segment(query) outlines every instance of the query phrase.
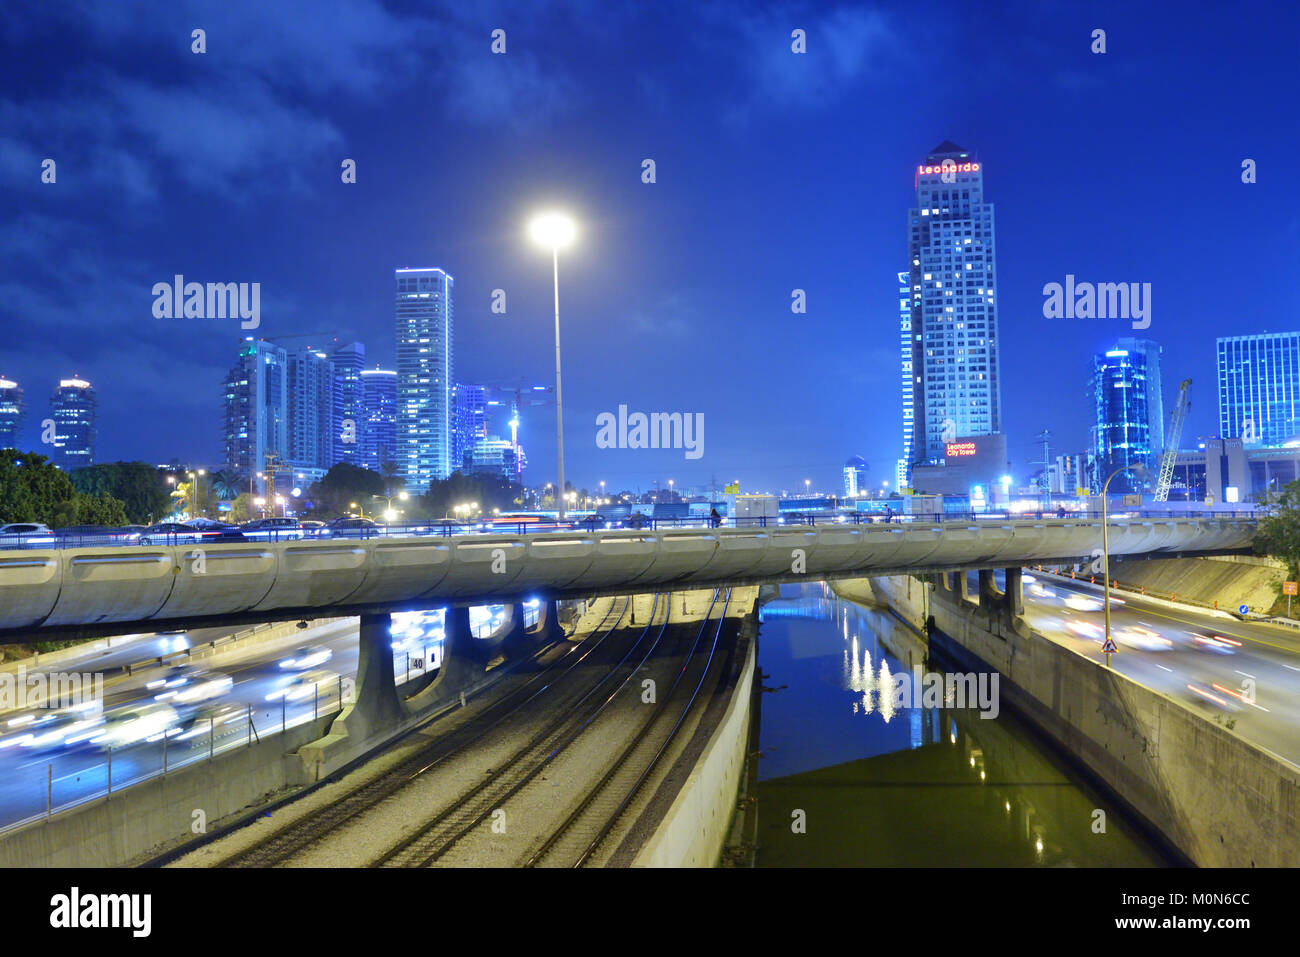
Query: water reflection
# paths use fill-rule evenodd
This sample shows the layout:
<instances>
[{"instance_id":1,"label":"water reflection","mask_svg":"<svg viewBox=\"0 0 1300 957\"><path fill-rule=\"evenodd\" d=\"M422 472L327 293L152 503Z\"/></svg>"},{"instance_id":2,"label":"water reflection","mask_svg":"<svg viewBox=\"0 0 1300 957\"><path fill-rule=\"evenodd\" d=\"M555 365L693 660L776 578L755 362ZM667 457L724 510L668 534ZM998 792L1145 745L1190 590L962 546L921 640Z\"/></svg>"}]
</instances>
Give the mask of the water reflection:
<instances>
[{"instance_id":1,"label":"water reflection","mask_svg":"<svg viewBox=\"0 0 1300 957\"><path fill-rule=\"evenodd\" d=\"M769 686L789 686L778 693L762 696L759 802L759 865L1149 866L1170 863L1095 790L1048 751L1032 732L1004 711L986 719L948 684L928 702L896 691L926 671L945 671L939 662L927 663L925 643L890 614L838 600L825 584L783 587L780 598L762 607L759 643L760 663ZM794 833L790 823L796 810L806 813L806 833ZM1096 809L1106 811L1107 833L1093 832Z\"/></svg>"}]
</instances>

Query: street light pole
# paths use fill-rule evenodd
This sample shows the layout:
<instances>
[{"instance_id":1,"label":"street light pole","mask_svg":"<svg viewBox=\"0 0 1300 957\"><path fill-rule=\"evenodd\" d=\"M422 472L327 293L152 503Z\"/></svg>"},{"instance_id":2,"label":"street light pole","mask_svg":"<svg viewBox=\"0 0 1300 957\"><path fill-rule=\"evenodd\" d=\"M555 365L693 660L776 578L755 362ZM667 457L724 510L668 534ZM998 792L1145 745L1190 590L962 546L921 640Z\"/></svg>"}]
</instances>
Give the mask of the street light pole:
<instances>
[{"instance_id":1,"label":"street light pole","mask_svg":"<svg viewBox=\"0 0 1300 957\"><path fill-rule=\"evenodd\" d=\"M1116 469L1107 478L1103 484L1102 495L1103 542L1104 604L1104 636L1103 649L1107 646L1111 639L1111 613L1108 533L1108 486L1115 476L1131 469L1136 477L1141 478L1147 473L1146 468L1140 464L1129 464ZM1107 667L1110 667L1110 653L1106 652Z\"/></svg>"},{"instance_id":2,"label":"street light pole","mask_svg":"<svg viewBox=\"0 0 1300 957\"><path fill-rule=\"evenodd\" d=\"M555 332L555 348L558 486L556 490L558 519L562 522L565 518L565 491L563 435L561 353L560 325L558 291L558 250L572 242L576 234L576 225L568 216L558 212L549 212L535 217L530 225L531 236L538 244L551 249L553 256L553 285Z\"/></svg>"},{"instance_id":3,"label":"street light pole","mask_svg":"<svg viewBox=\"0 0 1300 957\"><path fill-rule=\"evenodd\" d=\"M558 483L558 520L563 521L565 517L564 491L565 487L562 411L563 406L562 393L560 327L558 293L558 245L553 247L553 278L555 329L555 356L557 415Z\"/></svg>"}]
</instances>

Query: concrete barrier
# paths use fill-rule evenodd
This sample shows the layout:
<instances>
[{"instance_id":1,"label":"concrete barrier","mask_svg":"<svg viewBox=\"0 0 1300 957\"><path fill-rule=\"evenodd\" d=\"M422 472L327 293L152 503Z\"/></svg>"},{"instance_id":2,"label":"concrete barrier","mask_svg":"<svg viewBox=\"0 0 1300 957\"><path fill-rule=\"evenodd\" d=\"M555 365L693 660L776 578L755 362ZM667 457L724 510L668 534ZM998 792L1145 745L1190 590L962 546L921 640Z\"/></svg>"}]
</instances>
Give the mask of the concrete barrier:
<instances>
[{"instance_id":1,"label":"concrete barrier","mask_svg":"<svg viewBox=\"0 0 1300 957\"><path fill-rule=\"evenodd\" d=\"M295 727L249 746L218 753L215 757L156 777L5 834L0 840L0 867L114 867L140 861L194 835L199 811L207 829L215 827L220 821L289 788L297 761L289 752L321 736L333 716Z\"/></svg>"},{"instance_id":2,"label":"concrete barrier","mask_svg":"<svg viewBox=\"0 0 1300 957\"><path fill-rule=\"evenodd\" d=\"M1300 866L1300 772L1261 748L1160 693L1030 630L1024 621L957 604L954 599L909 576L870 580L869 593L886 599L915 625L934 620L930 643L966 667L997 669L1006 701L1106 784L1121 802L1190 861L1201 866ZM834 589L849 600L865 591L860 583L841 582Z\"/></svg>"},{"instance_id":3,"label":"concrete barrier","mask_svg":"<svg viewBox=\"0 0 1300 957\"><path fill-rule=\"evenodd\" d=\"M753 680L756 666L757 592L754 588L752 606L742 623L740 639L745 649L739 678L730 689L730 699L707 744L667 812L631 862L633 867L711 867L717 864L730 829L744 768L749 735Z\"/></svg>"}]
</instances>

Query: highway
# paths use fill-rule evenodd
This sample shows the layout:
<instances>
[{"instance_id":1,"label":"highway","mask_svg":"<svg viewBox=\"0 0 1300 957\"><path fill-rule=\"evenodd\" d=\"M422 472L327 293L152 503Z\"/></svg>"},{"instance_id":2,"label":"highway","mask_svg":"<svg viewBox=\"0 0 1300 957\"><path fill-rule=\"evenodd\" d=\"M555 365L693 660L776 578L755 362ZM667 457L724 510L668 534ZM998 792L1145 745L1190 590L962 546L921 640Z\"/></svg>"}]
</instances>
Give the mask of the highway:
<instances>
[{"instance_id":1,"label":"highway","mask_svg":"<svg viewBox=\"0 0 1300 957\"><path fill-rule=\"evenodd\" d=\"M249 742L338 709L340 695L356 672L359 652L358 619L350 618L175 667L156 667L105 676L102 704L79 712L38 707L0 713L0 829L106 793L111 779L114 792L162 771L164 763L170 769ZM130 636L92 643L83 656L30 670L28 674L111 672L128 664L210 642L234 629L197 629L191 632ZM399 685L440 665L443 612L437 610L394 615L394 667ZM305 668L282 668L280 664L304 646L328 649L328 657ZM491 627L500 622L501 608L477 609L476 628ZM211 698L195 688L211 681ZM188 690L194 700L175 700Z\"/></svg>"},{"instance_id":2,"label":"highway","mask_svg":"<svg viewBox=\"0 0 1300 957\"><path fill-rule=\"evenodd\" d=\"M1112 632L1119 650L1111 656L1113 669L1180 702L1210 720L1232 721L1237 734L1295 766L1300 766L1300 631L1279 625L1243 621L1185 606L1174 606L1125 594L1112 597ZM1102 586L1024 571L1025 618L1036 631L1103 664L1102 644L1104 619L1101 603Z\"/></svg>"}]
</instances>

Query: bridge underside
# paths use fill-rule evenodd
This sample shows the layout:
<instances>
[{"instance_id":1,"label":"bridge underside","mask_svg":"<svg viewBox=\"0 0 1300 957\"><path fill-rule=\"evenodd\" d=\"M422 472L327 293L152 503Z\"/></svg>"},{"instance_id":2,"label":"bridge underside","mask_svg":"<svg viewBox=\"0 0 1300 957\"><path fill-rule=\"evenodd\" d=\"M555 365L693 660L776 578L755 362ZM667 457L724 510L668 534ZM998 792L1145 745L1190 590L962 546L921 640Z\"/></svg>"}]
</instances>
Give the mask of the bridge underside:
<instances>
[{"instance_id":1,"label":"bridge underside","mask_svg":"<svg viewBox=\"0 0 1300 957\"><path fill-rule=\"evenodd\" d=\"M1100 554L1101 522L1061 520L955 525L798 526L773 529L730 529L498 535L356 541L122 549L80 549L0 553L0 642L96 637L143 630L152 631L346 615L371 615L435 607L511 603L527 598L562 599L684 588L785 583L840 578L1090 562ZM1168 558L1249 553L1254 533L1254 522L1214 519L1111 521L1109 531L1111 555Z\"/></svg>"}]
</instances>

